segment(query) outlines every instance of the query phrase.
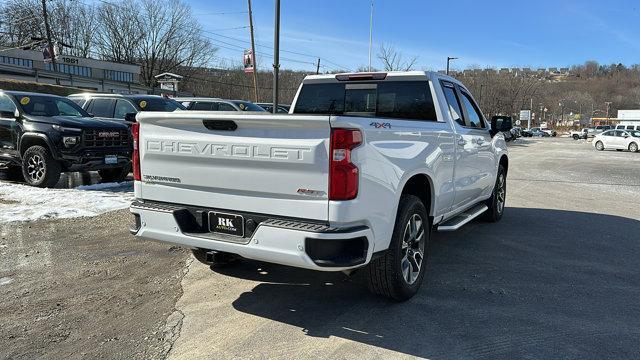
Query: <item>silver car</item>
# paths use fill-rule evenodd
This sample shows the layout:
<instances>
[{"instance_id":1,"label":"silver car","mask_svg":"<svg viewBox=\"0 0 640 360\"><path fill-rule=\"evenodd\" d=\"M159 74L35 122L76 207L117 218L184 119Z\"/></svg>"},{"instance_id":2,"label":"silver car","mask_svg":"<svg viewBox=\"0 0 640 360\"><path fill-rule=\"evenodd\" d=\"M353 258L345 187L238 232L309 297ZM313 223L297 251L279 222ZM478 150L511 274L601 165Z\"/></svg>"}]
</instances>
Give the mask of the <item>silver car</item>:
<instances>
[{"instance_id":1,"label":"silver car","mask_svg":"<svg viewBox=\"0 0 640 360\"><path fill-rule=\"evenodd\" d=\"M632 152L637 152L640 147L640 131L636 130L608 130L595 136L593 142L595 148L601 151L607 149L615 149L620 151L624 150L628 150Z\"/></svg>"}]
</instances>

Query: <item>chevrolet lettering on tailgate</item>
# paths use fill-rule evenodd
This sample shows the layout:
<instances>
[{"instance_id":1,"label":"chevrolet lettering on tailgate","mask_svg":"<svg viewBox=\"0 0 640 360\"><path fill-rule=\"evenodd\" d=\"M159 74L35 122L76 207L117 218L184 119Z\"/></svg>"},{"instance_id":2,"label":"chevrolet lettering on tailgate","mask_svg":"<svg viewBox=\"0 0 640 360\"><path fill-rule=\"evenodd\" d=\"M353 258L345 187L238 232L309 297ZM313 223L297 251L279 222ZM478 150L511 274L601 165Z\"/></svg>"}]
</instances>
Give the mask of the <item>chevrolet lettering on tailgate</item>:
<instances>
[{"instance_id":1,"label":"chevrolet lettering on tailgate","mask_svg":"<svg viewBox=\"0 0 640 360\"><path fill-rule=\"evenodd\" d=\"M217 157L226 157L243 158L264 159L287 160L303 161L307 159L313 149L306 147L276 146L262 145L223 144L172 141L162 140L147 140L145 149L149 152L170 153L192 155L207 155Z\"/></svg>"}]
</instances>

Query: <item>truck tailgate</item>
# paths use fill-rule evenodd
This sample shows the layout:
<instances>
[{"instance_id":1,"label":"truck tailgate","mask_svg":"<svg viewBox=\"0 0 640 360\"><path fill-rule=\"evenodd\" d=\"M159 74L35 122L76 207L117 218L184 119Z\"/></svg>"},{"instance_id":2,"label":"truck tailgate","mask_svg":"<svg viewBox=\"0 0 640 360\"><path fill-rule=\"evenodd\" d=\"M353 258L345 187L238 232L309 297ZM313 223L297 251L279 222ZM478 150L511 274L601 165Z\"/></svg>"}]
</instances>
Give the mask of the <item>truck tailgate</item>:
<instances>
[{"instance_id":1,"label":"truck tailgate","mask_svg":"<svg viewBox=\"0 0 640 360\"><path fill-rule=\"evenodd\" d=\"M329 116L246 114L241 115L194 111L167 113L140 113L137 118L140 125L140 153L142 181L136 184L136 196L148 200L221 209L326 221L328 217L328 161L330 126Z\"/></svg>"}]
</instances>

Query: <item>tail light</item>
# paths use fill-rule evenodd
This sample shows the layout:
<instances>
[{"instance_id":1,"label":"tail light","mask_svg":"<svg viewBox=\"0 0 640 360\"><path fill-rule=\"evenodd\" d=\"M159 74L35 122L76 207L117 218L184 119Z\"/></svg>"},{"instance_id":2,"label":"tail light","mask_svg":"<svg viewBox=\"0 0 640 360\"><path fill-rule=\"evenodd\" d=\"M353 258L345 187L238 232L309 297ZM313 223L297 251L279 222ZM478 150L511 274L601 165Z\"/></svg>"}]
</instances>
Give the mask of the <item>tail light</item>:
<instances>
[{"instance_id":1,"label":"tail light","mask_svg":"<svg viewBox=\"0 0 640 360\"><path fill-rule=\"evenodd\" d=\"M351 150L362 144L362 133L356 129L331 129L330 148L329 188L329 200L350 200L355 198L358 194L359 172L357 166L351 162Z\"/></svg>"},{"instance_id":2,"label":"tail light","mask_svg":"<svg viewBox=\"0 0 640 360\"><path fill-rule=\"evenodd\" d=\"M133 172L134 180L139 181L141 180L140 162L139 145L139 123L136 122L131 125L131 130L133 141L133 154L132 158L133 168Z\"/></svg>"}]
</instances>

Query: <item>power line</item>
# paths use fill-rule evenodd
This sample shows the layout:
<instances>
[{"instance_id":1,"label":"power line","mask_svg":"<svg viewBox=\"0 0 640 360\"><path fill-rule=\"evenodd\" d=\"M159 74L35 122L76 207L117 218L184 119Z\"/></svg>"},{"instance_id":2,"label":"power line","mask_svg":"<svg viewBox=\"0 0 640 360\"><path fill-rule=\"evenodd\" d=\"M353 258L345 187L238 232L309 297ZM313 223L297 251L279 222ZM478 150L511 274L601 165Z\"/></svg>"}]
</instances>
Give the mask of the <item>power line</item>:
<instances>
[{"instance_id":1,"label":"power line","mask_svg":"<svg viewBox=\"0 0 640 360\"><path fill-rule=\"evenodd\" d=\"M245 43L249 41L226 35L216 33L211 30L202 30L203 32L231 40L238 41ZM281 49L280 51L283 52L303 56L307 56L313 58L318 58L318 56L313 55L304 53L286 50ZM339 68L351 71L350 67L346 67L329 60L325 58L319 57L324 61L328 63L339 67ZM267 48L273 50L273 47L256 42L256 45L263 48ZM315 65L315 63L309 62L305 62L310 64ZM272 55L267 56L273 56ZM213 40L215 39L210 39ZM216 40L219 41L221 40ZM256 52L259 53L261 52Z\"/></svg>"},{"instance_id":2,"label":"power line","mask_svg":"<svg viewBox=\"0 0 640 360\"><path fill-rule=\"evenodd\" d=\"M228 12L222 12L206 13L202 13L196 14L199 16L219 15L238 14L245 14L249 12L247 11L230 11Z\"/></svg>"}]
</instances>

